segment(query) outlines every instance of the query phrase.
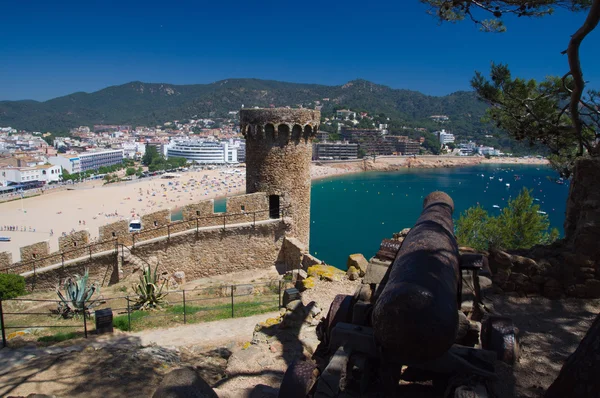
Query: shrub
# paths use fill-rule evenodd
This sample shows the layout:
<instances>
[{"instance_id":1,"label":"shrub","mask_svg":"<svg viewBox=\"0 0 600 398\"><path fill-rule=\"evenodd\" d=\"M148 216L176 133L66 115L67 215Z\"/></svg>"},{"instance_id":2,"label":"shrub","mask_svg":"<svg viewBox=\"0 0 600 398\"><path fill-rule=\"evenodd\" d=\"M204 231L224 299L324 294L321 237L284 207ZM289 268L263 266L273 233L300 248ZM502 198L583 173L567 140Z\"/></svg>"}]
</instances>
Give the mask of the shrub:
<instances>
[{"instance_id":1,"label":"shrub","mask_svg":"<svg viewBox=\"0 0 600 398\"><path fill-rule=\"evenodd\" d=\"M25 280L23 276L15 274L0 274L0 299L8 299L17 297L23 295L27 294L25 287Z\"/></svg>"},{"instance_id":2,"label":"shrub","mask_svg":"<svg viewBox=\"0 0 600 398\"><path fill-rule=\"evenodd\" d=\"M559 234L556 228L548 231L550 224L547 215L539 212L539 205L535 205L529 190L525 189L514 199L509 201L507 205L497 217L491 216L480 206L471 207L461 214L456 223L456 236L459 244L479 250L498 249L510 249L529 248L537 244L548 244L556 240Z\"/></svg>"},{"instance_id":3,"label":"shrub","mask_svg":"<svg viewBox=\"0 0 600 398\"><path fill-rule=\"evenodd\" d=\"M79 337L77 336L79 335L75 332L71 332L65 333L60 332L53 335L39 337L38 340L40 342L60 342Z\"/></svg>"}]
</instances>

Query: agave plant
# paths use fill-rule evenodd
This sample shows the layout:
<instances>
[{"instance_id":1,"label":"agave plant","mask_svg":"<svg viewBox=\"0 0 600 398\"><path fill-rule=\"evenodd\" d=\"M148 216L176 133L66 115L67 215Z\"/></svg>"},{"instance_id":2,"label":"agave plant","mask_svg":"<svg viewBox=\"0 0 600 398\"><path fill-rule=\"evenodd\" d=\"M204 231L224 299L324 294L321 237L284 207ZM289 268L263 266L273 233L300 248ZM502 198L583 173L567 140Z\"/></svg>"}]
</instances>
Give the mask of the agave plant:
<instances>
[{"instance_id":1,"label":"agave plant","mask_svg":"<svg viewBox=\"0 0 600 398\"><path fill-rule=\"evenodd\" d=\"M153 271L150 266L146 268L140 276L140 283L132 287L136 297L129 300L134 302L133 308L139 310L144 310L158 308L167 303L164 299L168 293L163 293L163 288L167 281L165 280L157 287L159 281L157 273L158 269L158 263Z\"/></svg>"},{"instance_id":2,"label":"agave plant","mask_svg":"<svg viewBox=\"0 0 600 398\"><path fill-rule=\"evenodd\" d=\"M67 318L82 314L87 315L92 308L100 304L99 299L91 299L96 292L99 294L99 287L96 282L88 285L89 274L87 267L83 276L75 275L66 279L64 283L64 294L60 291L60 287L57 287L57 294L60 300L58 304L58 312L62 317Z\"/></svg>"}]
</instances>

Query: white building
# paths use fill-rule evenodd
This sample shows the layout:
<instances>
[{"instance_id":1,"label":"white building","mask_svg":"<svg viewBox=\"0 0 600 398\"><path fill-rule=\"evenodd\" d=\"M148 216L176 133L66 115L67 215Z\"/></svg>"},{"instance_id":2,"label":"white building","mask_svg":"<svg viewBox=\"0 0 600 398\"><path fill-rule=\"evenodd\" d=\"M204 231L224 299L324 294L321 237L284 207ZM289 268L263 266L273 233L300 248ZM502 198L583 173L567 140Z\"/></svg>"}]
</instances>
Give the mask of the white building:
<instances>
[{"instance_id":1,"label":"white building","mask_svg":"<svg viewBox=\"0 0 600 398\"><path fill-rule=\"evenodd\" d=\"M438 137L441 146L449 143L454 143L455 141L455 137L452 133L447 133L443 128L442 130L435 133Z\"/></svg>"},{"instance_id":2,"label":"white building","mask_svg":"<svg viewBox=\"0 0 600 398\"><path fill-rule=\"evenodd\" d=\"M502 155L501 151L488 146L481 146L477 148L477 153L481 155L498 156Z\"/></svg>"},{"instance_id":3,"label":"white building","mask_svg":"<svg viewBox=\"0 0 600 398\"><path fill-rule=\"evenodd\" d=\"M129 159L135 159L144 155L146 146L145 143L137 142L124 142L122 145L125 157Z\"/></svg>"},{"instance_id":4,"label":"white building","mask_svg":"<svg viewBox=\"0 0 600 398\"><path fill-rule=\"evenodd\" d=\"M232 144L228 141L221 141L221 142L205 140L184 140L180 141L173 141L167 148L167 157L182 157L190 162L194 162L200 164L223 164L238 163L238 156L237 158L238 147Z\"/></svg>"},{"instance_id":5,"label":"white building","mask_svg":"<svg viewBox=\"0 0 600 398\"><path fill-rule=\"evenodd\" d=\"M61 181L62 175L62 171L61 166L55 165L39 165L41 166L25 167L8 167L0 169L0 185L5 186L11 184L18 184L37 181L43 182L46 184L53 182L57 182Z\"/></svg>"},{"instance_id":6,"label":"white building","mask_svg":"<svg viewBox=\"0 0 600 398\"><path fill-rule=\"evenodd\" d=\"M49 157L47 161L53 165L61 166L63 170L66 170L70 174L78 173L82 171L81 166L81 162L78 154L74 154L58 154L60 155Z\"/></svg>"}]
</instances>

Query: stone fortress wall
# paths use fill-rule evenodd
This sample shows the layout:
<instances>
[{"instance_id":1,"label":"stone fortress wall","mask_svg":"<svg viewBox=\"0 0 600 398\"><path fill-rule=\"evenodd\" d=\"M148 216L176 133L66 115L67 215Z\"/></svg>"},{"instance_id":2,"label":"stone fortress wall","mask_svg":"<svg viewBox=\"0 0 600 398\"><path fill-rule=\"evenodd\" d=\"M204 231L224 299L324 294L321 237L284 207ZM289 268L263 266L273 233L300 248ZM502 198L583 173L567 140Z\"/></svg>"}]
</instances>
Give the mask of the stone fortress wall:
<instances>
[{"instance_id":1,"label":"stone fortress wall","mask_svg":"<svg viewBox=\"0 0 600 398\"><path fill-rule=\"evenodd\" d=\"M281 205L290 207L289 216L293 219L292 235L309 248L310 222L310 198L311 184L310 169L312 157L312 141L316 134L320 121L320 111L304 109L272 108L274 109L240 109L240 120L241 132L246 139L246 193L262 192L281 198Z\"/></svg>"},{"instance_id":2,"label":"stone fortress wall","mask_svg":"<svg viewBox=\"0 0 600 398\"><path fill-rule=\"evenodd\" d=\"M59 237L59 250L55 252L50 252L48 241L39 242L20 248L21 260L14 263L11 252L0 252L0 272L9 272L22 274L45 267L82 257L86 257L106 251L114 251L118 243L131 247L152 239L164 237L180 232L214 226L219 226L263 221L270 218L268 197L266 193L255 193L227 198L227 210L223 213L214 213L214 199L203 201L185 206L182 210L184 220L171 222L170 210L162 210L141 216L142 231L130 234L128 221L122 220L99 227L99 242L91 242L89 231L85 230L75 232L68 235Z\"/></svg>"}]
</instances>

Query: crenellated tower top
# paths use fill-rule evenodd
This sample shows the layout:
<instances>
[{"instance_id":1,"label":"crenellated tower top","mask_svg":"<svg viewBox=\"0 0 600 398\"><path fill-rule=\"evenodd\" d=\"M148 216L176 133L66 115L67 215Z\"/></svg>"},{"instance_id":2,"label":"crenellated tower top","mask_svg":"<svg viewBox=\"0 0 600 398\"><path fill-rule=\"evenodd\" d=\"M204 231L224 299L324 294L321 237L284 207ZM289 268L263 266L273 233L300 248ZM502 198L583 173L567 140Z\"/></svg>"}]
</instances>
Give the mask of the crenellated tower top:
<instances>
[{"instance_id":1,"label":"crenellated tower top","mask_svg":"<svg viewBox=\"0 0 600 398\"><path fill-rule=\"evenodd\" d=\"M270 108L256 108L254 109L244 109L240 110L240 122L241 132L246 139L254 139L270 141L276 143L283 144L302 141L307 142L315 137L320 121L320 111L308 109Z\"/></svg>"}]
</instances>

